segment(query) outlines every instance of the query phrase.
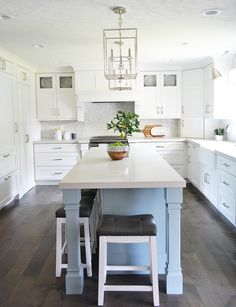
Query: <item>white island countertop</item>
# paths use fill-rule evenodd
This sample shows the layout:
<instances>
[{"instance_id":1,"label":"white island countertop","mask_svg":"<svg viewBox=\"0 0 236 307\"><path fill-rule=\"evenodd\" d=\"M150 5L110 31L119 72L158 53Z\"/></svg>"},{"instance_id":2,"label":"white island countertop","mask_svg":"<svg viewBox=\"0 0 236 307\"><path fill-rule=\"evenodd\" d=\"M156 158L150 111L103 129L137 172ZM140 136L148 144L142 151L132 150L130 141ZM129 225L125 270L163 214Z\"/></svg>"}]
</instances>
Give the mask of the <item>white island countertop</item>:
<instances>
[{"instance_id":1,"label":"white island countertop","mask_svg":"<svg viewBox=\"0 0 236 307\"><path fill-rule=\"evenodd\" d=\"M112 161L109 157L105 149L101 148L91 148L87 154L83 157L63 179L60 183L60 189L71 189L94 188L102 189L111 188L181 188L186 186L186 182L158 153L150 151L145 152L130 148L129 157L128 157L118 161Z\"/></svg>"}]
</instances>

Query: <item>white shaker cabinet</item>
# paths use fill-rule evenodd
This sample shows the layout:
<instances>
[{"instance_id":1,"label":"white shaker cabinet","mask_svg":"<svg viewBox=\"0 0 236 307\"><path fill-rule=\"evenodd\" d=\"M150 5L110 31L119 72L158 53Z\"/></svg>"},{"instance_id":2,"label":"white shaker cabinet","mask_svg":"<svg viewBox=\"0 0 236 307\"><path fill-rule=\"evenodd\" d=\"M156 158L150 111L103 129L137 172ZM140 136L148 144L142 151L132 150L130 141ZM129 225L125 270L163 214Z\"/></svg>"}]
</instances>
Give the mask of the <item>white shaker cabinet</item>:
<instances>
[{"instance_id":1,"label":"white shaker cabinet","mask_svg":"<svg viewBox=\"0 0 236 307\"><path fill-rule=\"evenodd\" d=\"M15 108L14 104L15 94L15 80L14 76L0 69L0 105L1 109L0 116L0 153L10 149L16 149L16 137L15 133L17 132L17 124L15 121Z\"/></svg>"},{"instance_id":2,"label":"white shaker cabinet","mask_svg":"<svg viewBox=\"0 0 236 307\"><path fill-rule=\"evenodd\" d=\"M230 159L220 155L218 155L218 158L217 163L218 161L219 174L218 181L219 191L218 208L223 215L232 223L236 226L236 164L235 160Z\"/></svg>"},{"instance_id":3,"label":"white shaker cabinet","mask_svg":"<svg viewBox=\"0 0 236 307\"><path fill-rule=\"evenodd\" d=\"M39 120L77 120L76 108L76 104L74 84L74 73L57 73L53 74L47 73L49 74L36 74L36 84L37 106L37 114Z\"/></svg>"},{"instance_id":4,"label":"white shaker cabinet","mask_svg":"<svg viewBox=\"0 0 236 307\"><path fill-rule=\"evenodd\" d=\"M231 93L231 89L229 88L229 84L228 77L224 74L220 77L216 79L213 79L212 69L214 68L212 63L203 69L203 88L204 110L204 114L206 118L224 119L228 119L232 117L232 107L231 102L232 98Z\"/></svg>"},{"instance_id":5,"label":"white shaker cabinet","mask_svg":"<svg viewBox=\"0 0 236 307\"><path fill-rule=\"evenodd\" d=\"M195 69L191 70L183 71L183 94L182 117L182 137L191 137L204 138L204 121L203 98L203 73L202 69Z\"/></svg>"},{"instance_id":6,"label":"white shaker cabinet","mask_svg":"<svg viewBox=\"0 0 236 307\"><path fill-rule=\"evenodd\" d=\"M188 178L197 188L199 185L199 179L200 175L199 166L199 145L198 145L194 143L188 142L188 147L187 145L188 151Z\"/></svg>"},{"instance_id":7,"label":"white shaker cabinet","mask_svg":"<svg viewBox=\"0 0 236 307\"><path fill-rule=\"evenodd\" d=\"M201 147L199 149L199 160L200 164L199 168L200 172L199 183L199 188L200 190L211 203L217 208L217 163L216 154L214 150L212 151L208 149Z\"/></svg>"},{"instance_id":8,"label":"white shaker cabinet","mask_svg":"<svg viewBox=\"0 0 236 307\"><path fill-rule=\"evenodd\" d=\"M32 114L31 110L33 102L30 98L31 98L30 93L30 85L24 84L17 82L17 93L18 115L18 123L19 129L18 134L18 138L19 146L18 144L19 152L19 193L20 197L30 190L34 185L34 170L33 163L34 165L33 155L32 132L31 118Z\"/></svg>"},{"instance_id":9,"label":"white shaker cabinet","mask_svg":"<svg viewBox=\"0 0 236 307\"><path fill-rule=\"evenodd\" d=\"M38 184L57 184L72 168L80 159L80 149L79 145L75 144L52 143L50 144L35 144L34 147L35 174L35 179Z\"/></svg>"},{"instance_id":10,"label":"white shaker cabinet","mask_svg":"<svg viewBox=\"0 0 236 307\"><path fill-rule=\"evenodd\" d=\"M139 104L138 110L141 118L144 119L169 118L181 118L182 81L182 77L181 72L171 71L166 72L141 72L139 80Z\"/></svg>"}]
</instances>

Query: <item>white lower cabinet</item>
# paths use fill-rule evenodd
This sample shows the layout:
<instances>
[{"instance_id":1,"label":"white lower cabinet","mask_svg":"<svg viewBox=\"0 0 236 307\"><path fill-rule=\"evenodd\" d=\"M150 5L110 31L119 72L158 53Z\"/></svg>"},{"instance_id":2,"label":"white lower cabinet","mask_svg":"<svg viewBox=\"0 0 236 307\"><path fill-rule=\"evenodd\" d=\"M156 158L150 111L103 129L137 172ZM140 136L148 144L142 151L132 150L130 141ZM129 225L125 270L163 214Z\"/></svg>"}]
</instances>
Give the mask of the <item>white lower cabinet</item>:
<instances>
[{"instance_id":1,"label":"white lower cabinet","mask_svg":"<svg viewBox=\"0 0 236 307\"><path fill-rule=\"evenodd\" d=\"M188 142L188 179L195 185L193 186L199 187L199 178L200 174L199 169L199 145L198 145L194 143Z\"/></svg>"},{"instance_id":2,"label":"white lower cabinet","mask_svg":"<svg viewBox=\"0 0 236 307\"><path fill-rule=\"evenodd\" d=\"M13 199L18 193L17 177L17 173L15 170L15 172L8 174L0 179L0 209L3 207Z\"/></svg>"},{"instance_id":3,"label":"white lower cabinet","mask_svg":"<svg viewBox=\"0 0 236 307\"><path fill-rule=\"evenodd\" d=\"M200 164L199 173L199 189L212 204L217 207L217 170L216 155L215 151L200 147L199 150L199 160Z\"/></svg>"},{"instance_id":4,"label":"white lower cabinet","mask_svg":"<svg viewBox=\"0 0 236 307\"><path fill-rule=\"evenodd\" d=\"M79 160L80 156L80 149L79 145L75 144L67 144L54 143L50 144L35 144L34 147L35 172L35 179L37 183L46 183L57 184L59 180L62 180L63 178L72 168Z\"/></svg>"},{"instance_id":5,"label":"white lower cabinet","mask_svg":"<svg viewBox=\"0 0 236 307\"><path fill-rule=\"evenodd\" d=\"M184 142L149 142L147 143L131 143L130 146L132 147L136 147L136 149L145 150L153 150L160 154L182 177L185 177L184 168Z\"/></svg>"},{"instance_id":6,"label":"white lower cabinet","mask_svg":"<svg viewBox=\"0 0 236 307\"><path fill-rule=\"evenodd\" d=\"M223 157L219 154L218 159L219 175L218 179L219 193L218 204L218 208L223 215L232 223L236 226L236 172L235 174L236 166L236 162L230 159Z\"/></svg>"}]
</instances>

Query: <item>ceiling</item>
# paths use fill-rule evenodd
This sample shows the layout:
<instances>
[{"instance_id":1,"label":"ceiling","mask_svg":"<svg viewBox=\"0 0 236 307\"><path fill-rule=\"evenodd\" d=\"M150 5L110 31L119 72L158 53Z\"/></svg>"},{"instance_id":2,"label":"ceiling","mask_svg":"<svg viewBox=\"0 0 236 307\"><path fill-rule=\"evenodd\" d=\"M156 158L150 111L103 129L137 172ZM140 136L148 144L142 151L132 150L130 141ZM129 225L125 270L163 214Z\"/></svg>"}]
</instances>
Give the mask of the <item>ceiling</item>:
<instances>
[{"instance_id":1,"label":"ceiling","mask_svg":"<svg viewBox=\"0 0 236 307\"><path fill-rule=\"evenodd\" d=\"M128 27L136 27L138 31L138 58L140 67L179 66L199 62L209 57L218 57L227 50L234 54L236 50L236 0L126 0L13 0L0 0L0 13L15 16L9 20L0 20L0 47L12 52L35 65L41 71L49 69L55 69L60 66L71 66L77 69L98 69L103 67L102 32L104 28L112 28L117 27L117 17L110 9L115 6L123 6L128 10L123 19L123 26ZM217 16L205 17L201 13L204 9L220 8L223 13ZM33 48L32 44L40 44L46 46L43 48Z\"/></svg>"}]
</instances>

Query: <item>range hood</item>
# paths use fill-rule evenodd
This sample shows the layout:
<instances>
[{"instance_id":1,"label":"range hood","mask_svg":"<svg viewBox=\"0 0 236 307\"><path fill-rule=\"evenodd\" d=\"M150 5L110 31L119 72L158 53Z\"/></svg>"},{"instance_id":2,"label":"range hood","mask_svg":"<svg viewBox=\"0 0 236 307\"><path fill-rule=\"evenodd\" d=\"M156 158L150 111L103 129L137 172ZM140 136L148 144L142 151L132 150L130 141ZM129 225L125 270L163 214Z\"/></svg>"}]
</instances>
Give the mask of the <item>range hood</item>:
<instances>
[{"instance_id":1,"label":"range hood","mask_svg":"<svg viewBox=\"0 0 236 307\"><path fill-rule=\"evenodd\" d=\"M78 100L80 103L85 102L100 103L125 102L135 102L137 98L137 94L135 90L129 91L113 91L108 90L104 91L86 91L80 92L76 95L78 95Z\"/></svg>"}]
</instances>

